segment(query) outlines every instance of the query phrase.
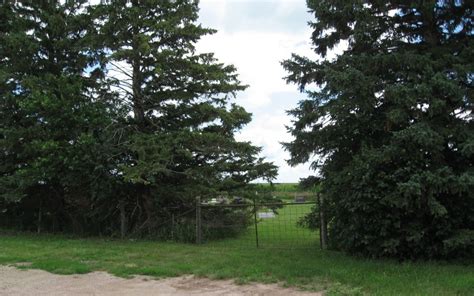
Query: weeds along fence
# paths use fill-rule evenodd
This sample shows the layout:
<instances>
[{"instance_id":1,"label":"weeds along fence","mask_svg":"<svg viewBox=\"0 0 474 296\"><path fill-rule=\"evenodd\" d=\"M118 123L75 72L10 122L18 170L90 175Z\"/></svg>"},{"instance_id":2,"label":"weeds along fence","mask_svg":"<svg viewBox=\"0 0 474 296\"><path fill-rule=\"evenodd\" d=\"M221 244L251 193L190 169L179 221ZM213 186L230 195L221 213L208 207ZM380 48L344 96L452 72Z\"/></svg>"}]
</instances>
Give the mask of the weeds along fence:
<instances>
[{"instance_id":1,"label":"weeds along fence","mask_svg":"<svg viewBox=\"0 0 474 296\"><path fill-rule=\"evenodd\" d=\"M307 201L297 200L290 202L268 202L246 201L226 203L222 202L202 202L198 198L194 207L181 212L171 212L168 222L162 228L163 232L160 236L169 240L200 244L219 247L245 247L268 248L315 248L321 245L318 231L313 231L306 227L302 221L317 205L316 201L311 200Z\"/></svg>"}]
</instances>

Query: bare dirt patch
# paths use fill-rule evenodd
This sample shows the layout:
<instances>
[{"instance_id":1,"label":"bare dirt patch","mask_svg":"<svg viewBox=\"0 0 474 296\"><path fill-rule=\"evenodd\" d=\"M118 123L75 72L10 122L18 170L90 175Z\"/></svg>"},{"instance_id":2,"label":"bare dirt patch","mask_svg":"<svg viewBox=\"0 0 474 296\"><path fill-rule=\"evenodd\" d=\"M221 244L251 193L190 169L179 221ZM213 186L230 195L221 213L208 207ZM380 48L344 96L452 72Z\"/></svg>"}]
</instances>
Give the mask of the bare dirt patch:
<instances>
[{"instance_id":1,"label":"bare dirt patch","mask_svg":"<svg viewBox=\"0 0 474 296\"><path fill-rule=\"evenodd\" d=\"M0 266L0 295L126 295L209 295L213 296L220 295L268 295L275 296L298 295L306 295L321 296L321 293L299 291L294 289L284 288L274 284L260 284L238 285L230 280L212 280L204 278L198 278L190 275L173 278L159 279L154 279L150 277L138 276L131 279L125 279L113 276L104 272L96 272L78 275L58 275L39 270L21 270L14 267Z\"/></svg>"}]
</instances>

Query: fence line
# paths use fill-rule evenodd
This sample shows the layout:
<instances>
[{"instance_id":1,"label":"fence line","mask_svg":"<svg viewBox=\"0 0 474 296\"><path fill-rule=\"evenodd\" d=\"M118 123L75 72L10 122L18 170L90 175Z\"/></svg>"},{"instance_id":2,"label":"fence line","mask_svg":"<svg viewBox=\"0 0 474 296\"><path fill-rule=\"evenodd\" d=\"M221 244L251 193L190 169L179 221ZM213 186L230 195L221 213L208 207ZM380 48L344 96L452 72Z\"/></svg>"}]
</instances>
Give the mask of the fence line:
<instances>
[{"instance_id":1,"label":"fence line","mask_svg":"<svg viewBox=\"0 0 474 296\"><path fill-rule=\"evenodd\" d=\"M298 225L302 217L311 212L311 207L316 205L317 201L293 202L276 202L260 203L255 200L251 203L202 203L199 197L196 201L196 231L195 235L197 244L201 244L212 240L217 240L238 235L240 242L244 241L253 244L257 247L280 247L284 248L289 247L295 248L304 247L316 247L321 238L318 241L317 234Z\"/></svg>"}]
</instances>

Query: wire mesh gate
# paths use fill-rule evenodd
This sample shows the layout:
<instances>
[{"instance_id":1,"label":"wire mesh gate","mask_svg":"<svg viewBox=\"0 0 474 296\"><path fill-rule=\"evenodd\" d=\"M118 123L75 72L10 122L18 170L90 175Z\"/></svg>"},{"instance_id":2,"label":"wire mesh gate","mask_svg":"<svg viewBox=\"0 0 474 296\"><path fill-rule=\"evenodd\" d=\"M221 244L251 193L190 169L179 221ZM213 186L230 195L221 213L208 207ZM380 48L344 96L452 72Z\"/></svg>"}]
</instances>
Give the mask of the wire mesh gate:
<instances>
[{"instance_id":1,"label":"wire mesh gate","mask_svg":"<svg viewBox=\"0 0 474 296\"><path fill-rule=\"evenodd\" d=\"M223 204L215 203L211 204L198 201L196 205L196 243L200 244L211 242L215 245L220 247L224 246L231 247L248 247L253 246L263 248L313 248L319 245L319 237L317 233L302 226L300 221L306 215L311 212L317 202L289 202L267 203L239 203Z\"/></svg>"}]
</instances>

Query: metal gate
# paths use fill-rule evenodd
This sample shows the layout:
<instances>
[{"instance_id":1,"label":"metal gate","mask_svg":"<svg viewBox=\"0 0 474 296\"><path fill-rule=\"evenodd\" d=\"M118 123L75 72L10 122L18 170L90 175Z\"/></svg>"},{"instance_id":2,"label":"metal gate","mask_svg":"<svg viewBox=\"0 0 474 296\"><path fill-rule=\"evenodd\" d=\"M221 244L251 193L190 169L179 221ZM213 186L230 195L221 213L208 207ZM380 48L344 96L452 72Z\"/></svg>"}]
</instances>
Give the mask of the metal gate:
<instances>
[{"instance_id":1,"label":"metal gate","mask_svg":"<svg viewBox=\"0 0 474 296\"><path fill-rule=\"evenodd\" d=\"M301 222L302 218L312 211L312 207L316 206L316 202L310 201L263 203L202 203L198 201L196 205L196 243L201 244L210 242L214 245L221 247L242 247L275 248L313 248L319 246L319 238L318 233L303 226Z\"/></svg>"}]
</instances>

